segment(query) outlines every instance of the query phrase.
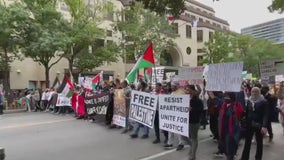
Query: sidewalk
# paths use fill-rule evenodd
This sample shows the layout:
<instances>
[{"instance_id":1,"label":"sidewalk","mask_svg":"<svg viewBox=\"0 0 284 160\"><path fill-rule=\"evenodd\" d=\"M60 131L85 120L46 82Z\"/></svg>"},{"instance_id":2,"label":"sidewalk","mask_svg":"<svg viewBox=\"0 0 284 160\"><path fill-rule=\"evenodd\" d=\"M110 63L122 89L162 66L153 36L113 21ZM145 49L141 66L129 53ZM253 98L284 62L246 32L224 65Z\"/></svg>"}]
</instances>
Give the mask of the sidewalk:
<instances>
[{"instance_id":1,"label":"sidewalk","mask_svg":"<svg viewBox=\"0 0 284 160\"><path fill-rule=\"evenodd\" d=\"M8 109L10 110L5 110L3 111L5 115L6 114L17 113L23 112L26 112L26 109Z\"/></svg>"}]
</instances>

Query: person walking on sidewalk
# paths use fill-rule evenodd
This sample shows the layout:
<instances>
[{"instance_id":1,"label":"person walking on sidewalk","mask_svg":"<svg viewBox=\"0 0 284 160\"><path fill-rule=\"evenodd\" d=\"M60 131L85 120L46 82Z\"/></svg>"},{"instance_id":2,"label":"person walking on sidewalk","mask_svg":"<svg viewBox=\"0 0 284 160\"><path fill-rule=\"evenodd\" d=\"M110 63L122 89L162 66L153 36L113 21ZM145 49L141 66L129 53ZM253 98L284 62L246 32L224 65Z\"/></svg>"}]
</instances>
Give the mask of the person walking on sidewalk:
<instances>
[{"instance_id":1,"label":"person walking on sidewalk","mask_svg":"<svg viewBox=\"0 0 284 160\"><path fill-rule=\"evenodd\" d=\"M203 104L202 100L199 97L196 92L195 86L193 85L188 85L186 89L187 89L190 96L190 101L189 120L189 134L191 142L190 153L189 153L190 155L189 160L195 160L196 158L196 154L198 146L198 131L199 131L201 115L204 107Z\"/></svg>"},{"instance_id":2,"label":"person walking on sidewalk","mask_svg":"<svg viewBox=\"0 0 284 160\"><path fill-rule=\"evenodd\" d=\"M242 154L241 160L249 160L250 152L251 145L253 136L255 135L256 139L257 146L256 151L255 160L260 160L262 159L263 149L263 137L267 132L268 121L269 115L269 110L267 102L261 94L260 89L257 87L253 87L251 91L251 96L249 100L245 109L245 117L247 124L246 123L247 128L245 138L245 143L244 148Z\"/></svg>"},{"instance_id":3,"label":"person walking on sidewalk","mask_svg":"<svg viewBox=\"0 0 284 160\"><path fill-rule=\"evenodd\" d=\"M2 90L0 90L0 115L4 114L3 113L4 107L4 94Z\"/></svg>"},{"instance_id":4,"label":"person walking on sidewalk","mask_svg":"<svg viewBox=\"0 0 284 160\"><path fill-rule=\"evenodd\" d=\"M219 146L221 150L225 152L227 159L228 160L233 160L235 155L236 155L239 142L240 138L240 127L239 120L243 113L243 107L240 103L236 101L236 97L235 93L231 92L227 93L226 93L224 98L225 100L220 110L219 117Z\"/></svg>"}]
</instances>

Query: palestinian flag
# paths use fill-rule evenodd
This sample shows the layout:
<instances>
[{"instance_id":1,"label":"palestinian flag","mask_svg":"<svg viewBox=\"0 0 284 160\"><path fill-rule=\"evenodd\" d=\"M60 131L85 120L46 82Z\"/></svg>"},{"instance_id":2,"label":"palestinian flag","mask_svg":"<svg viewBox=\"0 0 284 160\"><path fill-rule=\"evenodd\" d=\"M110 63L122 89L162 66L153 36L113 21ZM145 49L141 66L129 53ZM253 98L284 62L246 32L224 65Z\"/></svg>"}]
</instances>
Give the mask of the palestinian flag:
<instances>
[{"instance_id":1,"label":"palestinian flag","mask_svg":"<svg viewBox=\"0 0 284 160\"><path fill-rule=\"evenodd\" d=\"M148 47L144 53L138 60L132 69L129 73L126 78L126 81L129 83L133 83L135 80L138 74L140 69L145 68L153 67L155 62L154 63L153 47L152 42L151 42Z\"/></svg>"},{"instance_id":2,"label":"palestinian flag","mask_svg":"<svg viewBox=\"0 0 284 160\"><path fill-rule=\"evenodd\" d=\"M103 75L103 71L100 72L100 73L95 76L92 80L92 87L94 91L95 91L97 87L102 79Z\"/></svg>"},{"instance_id":3,"label":"palestinian flag","mask_svg":"<svg viewBox=\"0 0 284 160\"><path fill-rule=\"evenodd\" d=\"M74 90L74 87L72 83L68 77L66 75L65 78L62 84L64 87L62 91L61 92L63 95L69 98L72 97L73 93L74 93L73 88Z\"/></svg>"}]
</instances>

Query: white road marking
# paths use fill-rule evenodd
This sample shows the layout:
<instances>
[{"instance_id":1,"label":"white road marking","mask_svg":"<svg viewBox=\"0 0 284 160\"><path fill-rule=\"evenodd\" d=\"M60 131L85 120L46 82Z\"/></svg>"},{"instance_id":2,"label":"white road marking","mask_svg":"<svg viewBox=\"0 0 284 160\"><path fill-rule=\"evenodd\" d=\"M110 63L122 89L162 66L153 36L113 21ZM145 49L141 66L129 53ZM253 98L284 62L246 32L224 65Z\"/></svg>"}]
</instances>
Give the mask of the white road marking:
<instances>
[{"instance_id":1,"label":"white road marking","mask_svg":"<svg viewBox=\"0 0 284 160\"><path fill-rule=\"evenodd\" d=\"M176 148L166 151L155 154L148 157L146 157L138 160L151 160L156 158L161 157L168 154L172 153L176 151ZM199 144L202 143L206 142L212 139L213 138L207 138L202 140L201 141L200 139ZM183 148L189 148L189 145L187 145Z\"/></svg>"},{"instance_id":2,"label":"white road marking","mask_svg":"<svg viewBox=\"0 0 284 160\"><path fill-rule=\"evenodd\" d=\"M17 128L21 128L35 126L44 125L57 123L70 121L74 120L74 118L72 119L67 119L59 120L47 121L43 122L29 123L22 124L12 125L8 126L0 127L0 130L9 129Z\"/></svg>"}]
</instances>

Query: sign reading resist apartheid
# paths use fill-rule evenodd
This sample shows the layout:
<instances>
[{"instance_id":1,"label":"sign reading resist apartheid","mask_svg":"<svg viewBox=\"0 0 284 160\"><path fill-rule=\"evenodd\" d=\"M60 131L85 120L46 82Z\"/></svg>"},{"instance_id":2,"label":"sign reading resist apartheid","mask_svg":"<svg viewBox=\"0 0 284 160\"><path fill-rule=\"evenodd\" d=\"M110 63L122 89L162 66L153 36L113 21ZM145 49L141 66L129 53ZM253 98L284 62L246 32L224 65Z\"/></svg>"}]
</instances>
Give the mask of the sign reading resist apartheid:
<instances>
[{"instance_id":1,"label":"sign reading resist apartheid","mask_svg":"<svg viewBox=\"0 0 284 160\"><path fill-rule=\"evenodd\" d=\"M113 123L119 126L125 127L126 125L126 106L124 94L124 90L122 89L116 89L114 92L114 108Z\"/></svg>"},{"instance_id":2,"label":"sign reading resist apartheid","mask_svg":"<svg viewBox=\"0 0 284 160\"><path fill-rule=\"evenodd\" d=\"M85 102L85 107L87 108L87 112L89 115L96 114L101 114L105 115L107 111L107 108L110 102L110 95L107 93L102 93L89 97L85 97L84 104Z\"/></svg>"},{"instance_id":3,"label":"sign reading resist apartheid","mask_svg":"<svg viewBox=\"0 0 284 160\"><path fill-rule=\"evenodd\" d=\"M151 128L153 128L154 124L154 120L157 106L158 96L153 94L145 93L147 92L132 91L131 94L131 99L130 106L129 117L130 119L140 123Z\"/></svg>"},{"instance_id":4,"label":"sign reading resist apartheid","mask_svg":"<svg viewBox=\"0 0 284 160\"><path fill-rule=\"evenodd\" d=\"M189 95L159 95L159 121L160 129L164 130L181 135L188 137L189 137L189 110L189 106L190 100Z\"/></svg>"},{"instance_id":5,"label":"sign reading resist apartheid","mask_svg":"<svg viewBox=\"0 0 284 160\"><path fill-rule=\"evenodd\" d=\"M239 92L241 88L242 79L243 63L244 62L234 62L232 63L212 64L211 63L208 67L208 71L206 71L206 75L207 79L206 88L207 91L222 91L235 92Z\"/></svg>"}]
</instances>

